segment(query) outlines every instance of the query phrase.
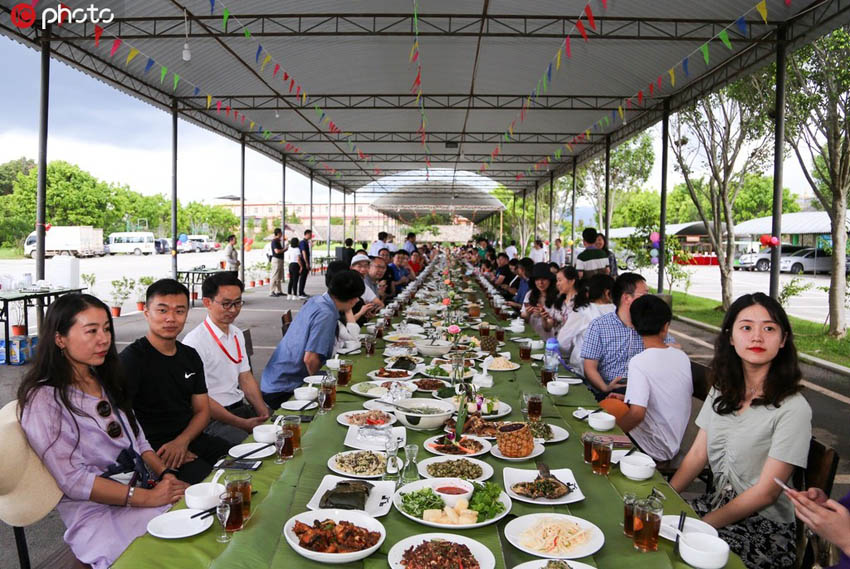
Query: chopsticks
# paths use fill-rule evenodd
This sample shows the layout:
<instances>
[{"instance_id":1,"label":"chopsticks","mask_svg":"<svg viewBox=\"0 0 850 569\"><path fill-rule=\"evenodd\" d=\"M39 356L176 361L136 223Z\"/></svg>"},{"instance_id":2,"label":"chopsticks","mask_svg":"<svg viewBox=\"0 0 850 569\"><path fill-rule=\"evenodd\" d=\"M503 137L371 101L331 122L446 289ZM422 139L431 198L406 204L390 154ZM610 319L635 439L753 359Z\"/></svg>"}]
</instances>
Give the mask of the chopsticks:
<instances>
[{"instance_id":1,"label":"chopsticks","mask_svg":"<svg viewBox=\"0 0 850 569\"><path fill-rule=\"evenodd\" d=\"M679 517L678 528L679 532L677 533L674 548L674 554L679 554L679 542L681 537L681 533L684 527L686 518L686 511L682 510Z\"/></svg>"},{"instance_id":2,"label":"chopsticks","mask_svg":"<svg viewBox=\"0 0 850 569\"><path fill-rule=\"evenodd\" d=\"M274 446L274 443L268 443L254 449L230 460L225 461L221 466L225 468L232 465L236 462L243 459L248 457L260 451L268 448Z\"/></svg>"},{"instance_id":3,"label":"chopsticks","mask_svg":"<svg viewBox=\"0 0 850 569\"><path fill-rule=\"evenodd\" d=\"M216 510L217 506L204 510L203 510L191 516L190 519L198 518L203 519L211 515L214 515ZM255 490L250 494L255 495L259 492Z\"/></svg>"}]
</instances>

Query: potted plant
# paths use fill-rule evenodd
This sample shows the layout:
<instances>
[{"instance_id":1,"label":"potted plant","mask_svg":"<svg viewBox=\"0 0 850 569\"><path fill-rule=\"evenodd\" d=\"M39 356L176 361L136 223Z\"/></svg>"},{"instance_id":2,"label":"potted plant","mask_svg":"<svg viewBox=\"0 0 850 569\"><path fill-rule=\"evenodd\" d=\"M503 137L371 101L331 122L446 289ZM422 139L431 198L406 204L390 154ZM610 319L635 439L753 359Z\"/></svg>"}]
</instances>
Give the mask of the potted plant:
<instances>
[{"instance_id":1,"label":"potted plant","mask_svg":"<svg viewBox=\"0 0 850 569\"><path fill-rule=\"evenodd\" d=\"M123 303L130 297L135 287L135 280L124 276L123 278L111 281L112 288L111 291L111 298L112 300L111 309L113 317L120 317Z\"/></svg>"},{"instance_id":2,"label":"potted plant","mask_svg":"<svg viewBox=\"0 0 850 569\"><path fill-rule=\"evenodd\" d=\"M151 276L143 276L138 279L136 287L137 300L136 302L138 311L143 311L145 308L147 288L155 282L155 278Z\"/></svg>"},{"instance_id":3,"label":"potted plant","mask_svg":"<svg viewBox=\"0 0 850 569\"><path fill-rule=\"evenodd\" d=\"M25 322L25 309L23 301L21 302L14 302L10 304L10 310L12 314L12 320L16 323L11 326L12 336L27 336L28 332Z\"/></svg>"},{"instance_id":4,"label":"potted plant","mask_svg":"<svg viewBox=\"0 0 850 569\"><path fill-rule=\"evenodd\" d=\"M246 268L246 272L248 276L249 280L249 287L254 288L256 285L256 280L258 272L255 264L251 266Z\"/></svg>"},{"instance_id":5,"label":"potted plant","mask_svg":"<svg viewBox=\"0 0 850 569\"><path fill-rule=\"evenodd\" d=\"M80 278L84 284L85 284L89 294L93 294L93 288L95 284L96 280L96 275L93 273L81 273Z\"/></svg>"}]
</instances>

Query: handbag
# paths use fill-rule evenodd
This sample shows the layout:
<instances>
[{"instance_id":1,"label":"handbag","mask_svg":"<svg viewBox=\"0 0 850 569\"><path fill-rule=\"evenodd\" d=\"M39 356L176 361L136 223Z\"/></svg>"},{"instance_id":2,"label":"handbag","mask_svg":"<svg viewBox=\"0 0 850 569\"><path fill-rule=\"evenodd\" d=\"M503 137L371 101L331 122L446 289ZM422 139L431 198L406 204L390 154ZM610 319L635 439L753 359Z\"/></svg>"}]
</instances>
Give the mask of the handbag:
<instances>
[{"instance_id":1,"label":"handbag","mask_svg":"<svg viewBox=\"0 0 850 569\"><path fill-rule=\"evenodd\" d=\"M121 450L114 464L110 465L100 476L123 484L149 489L154 487L156 479L150 471L141 456L135 448L127 426L124 422L120 409L114 403L110 395L104 391L122 427L130 440L130 445Z\"/></svg>"}]
</instances>

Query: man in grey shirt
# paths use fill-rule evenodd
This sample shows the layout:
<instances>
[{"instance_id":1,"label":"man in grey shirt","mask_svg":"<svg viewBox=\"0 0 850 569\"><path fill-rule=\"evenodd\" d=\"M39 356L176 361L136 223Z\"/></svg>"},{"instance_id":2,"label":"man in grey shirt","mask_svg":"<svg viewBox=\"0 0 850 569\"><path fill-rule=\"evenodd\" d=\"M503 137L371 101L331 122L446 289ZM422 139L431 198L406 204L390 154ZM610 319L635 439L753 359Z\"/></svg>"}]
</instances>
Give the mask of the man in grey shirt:
<instances>
[{"instance_id":1,"label":"man in grey shirt","mask_svg":"<svg viewBox=\"0 0 850 569\"><path fill-rule=\"evenodd\" d=\"M374 292L382 302L386 292L386 281L382 280L387 268L387 261L383 258L379 256L371 259L368 273L364 278L364 282L365 286Z\"/></svg>"}]
</instances>

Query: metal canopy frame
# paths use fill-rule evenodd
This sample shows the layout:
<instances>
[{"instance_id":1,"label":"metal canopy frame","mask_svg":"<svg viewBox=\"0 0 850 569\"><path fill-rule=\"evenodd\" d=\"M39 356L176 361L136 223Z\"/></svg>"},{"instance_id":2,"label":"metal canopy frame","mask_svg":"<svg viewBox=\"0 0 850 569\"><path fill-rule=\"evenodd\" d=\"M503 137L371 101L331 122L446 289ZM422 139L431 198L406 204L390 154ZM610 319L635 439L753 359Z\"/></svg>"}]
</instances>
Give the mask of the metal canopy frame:
<instances>
[{"instance_id":1,"label":"metal canopy frame","mask_svg":"<svg viewBox=\"0 0 850 569\"><path fill-rule=\"evenodd\" d=\"M209 15L209 0L154 0L144 3L102 0L99 4L116 6L116 19L104 27L104 42L119 37L206 91L195 97L190 88L173 91L152 74L125 64L122 54L110 57L108 47L93 45L94 24L66 24L51 31L51 56L146 102L177 116L257 151L346 194L395 191L387 176L411 175L429 160L433 168L451 168L458 176L444 183L446 192L455 191L461 176L474 171L500 141L503 150L484 175L515 192L533 191L591 159L663 119L665 108L672 113L731 81L775 60L778 28L785 28L785 47L790 50L850 21L850 0L794 0L791 6L772 0L767 24L751 11L746 19L746 33L729 24L753 7L753 0L716 0L702 4L664 0L610 4L607 10L596 14L596 29L586 26L587 42L573 28L585 5L585 0L543 0L533 3L505 0L480 0L480 4L435 0L417 17L423 70L423 108L427 116L428 155L418 137L419 111L415 97L406 92L414 73L406 58L415 35L412 9L401 11L392 0L358 0L350 13L332 13L334 3L323 0L289 2L284 13L273 0L231 1L231 20L247 26L277 60L282 61L312 95L306 100L297 99L256 65L240 25L222 31L220 14ZM627 111L627 120L596 131L557 160L527 175L528 169L596 122L602 114L616 112L623 101L705 41L727 27L732 51L713 48L710 67L694 59L690 75L644 99L642 106ZM503 136L561 41L569 35L575 50L566 79L553 80L547 93L537 97L507 143ZM206 93L262 123L272 135L281 135L343 176L335 180L297 154L206 107ZM15 1L0 0L0 33L34 48L40 48L41 28L17 29L8 16ZM315 105L323 109L372 160L365 162L340 137L327 131L314 114ZM181 62L182 43L187 35L194 55L190 66ZM188 14L188 29L184 28L183 9Z\"/></svg>"}]
</instances>

